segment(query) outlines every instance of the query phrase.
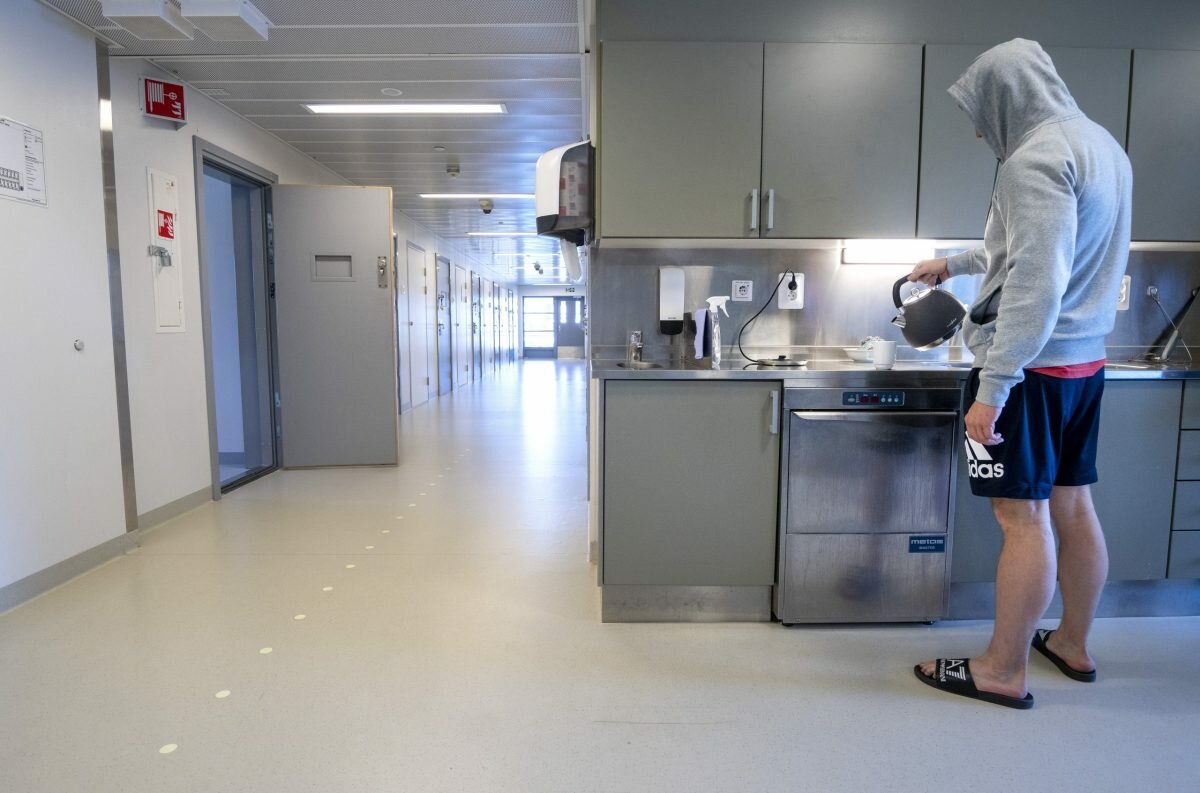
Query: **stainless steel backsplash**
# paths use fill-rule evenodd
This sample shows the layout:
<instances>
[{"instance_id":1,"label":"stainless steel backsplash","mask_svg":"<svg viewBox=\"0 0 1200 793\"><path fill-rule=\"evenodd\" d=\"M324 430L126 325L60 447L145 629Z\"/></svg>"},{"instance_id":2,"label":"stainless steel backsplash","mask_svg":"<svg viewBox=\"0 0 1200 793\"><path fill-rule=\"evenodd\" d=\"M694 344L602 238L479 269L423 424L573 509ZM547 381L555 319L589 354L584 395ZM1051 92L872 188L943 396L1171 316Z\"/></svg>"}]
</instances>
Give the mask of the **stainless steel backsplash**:
<instances>
[{"instance_id":1,"label":"stainless steel backsplash","mask_svg":"<svg viewBox=\"0 0 1200 793\"><path fill-rule=\"evenodd\" d=\"M771 304L745 332L742 341L748 355L757 358L802 352L827 355L873 334L900 342L899 358L955 358L962 353L961 339L925 354L904 346L900 330L889 323L895 314L890 287L910 266L841 264L839 250L628 249L600 248L592 252L589 277L591 353L593 358L608 359L623 357L630 331L643 330L646 360L682 359L683 364L692 360L690 329L681 338L660 335L657 320L657 272L661 266L678 266L684 269L687 310L704 308L707 296L731 294L732 280L753 280L753 301L728 303L730 318L721 317L722 334L728 360L739 360L735 345L737 330L761 307L774 288L780 272L804 273L805 309L781 312ZM1130 310L1119 312L1108 342L1111 359L1126 358L1160 342L1168 323L1145 290L1155 284L1164 308L1175 318L1194 287L1200 286L1200 252L1133 251L1126 271L1132 278ZM968 304L977 291L982 277L960 277L948 282L947 287ZM1200 305L1182 329L1185 343L1200 343Z\"/></svg>"}]
</instances>

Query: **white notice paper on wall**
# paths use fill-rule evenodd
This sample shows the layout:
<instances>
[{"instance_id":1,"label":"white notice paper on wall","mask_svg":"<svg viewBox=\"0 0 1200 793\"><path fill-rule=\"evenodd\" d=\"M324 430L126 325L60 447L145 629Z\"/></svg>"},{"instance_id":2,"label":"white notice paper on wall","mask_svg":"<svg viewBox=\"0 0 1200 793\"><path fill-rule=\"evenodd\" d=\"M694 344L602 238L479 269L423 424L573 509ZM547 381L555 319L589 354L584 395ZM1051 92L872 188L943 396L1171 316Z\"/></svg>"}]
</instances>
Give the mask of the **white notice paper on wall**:
<instances>
[{"instance_id":1,"label":"white notice paper on wall","mask_svg":"<svg viewBox=\"0 0 1200 793\"><path fill-rule=\"evenodd\" d=\"M41 206L47 206L45 179L45 169L42 132L7 118L0 117L0 197Z\"/></svg>"}]
</instances>

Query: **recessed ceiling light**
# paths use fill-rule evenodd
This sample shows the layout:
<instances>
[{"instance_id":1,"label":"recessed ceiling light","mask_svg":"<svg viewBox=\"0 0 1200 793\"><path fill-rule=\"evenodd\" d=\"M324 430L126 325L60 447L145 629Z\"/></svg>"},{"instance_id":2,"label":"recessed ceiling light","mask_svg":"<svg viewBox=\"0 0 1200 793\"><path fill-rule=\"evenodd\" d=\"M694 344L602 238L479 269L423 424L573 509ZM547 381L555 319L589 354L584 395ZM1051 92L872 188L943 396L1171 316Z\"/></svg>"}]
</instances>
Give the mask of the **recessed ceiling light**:
<instances>
[{"instance_id":1,"label":"recessed ceiling light","mask_svg":"<svg viewBox=\"0 0 1200 793\"><path fill-rule=\"evenodd\" d=\"M434 146L433 149L436 152L442 152L446 151L446 147L445 146L437 145L439 146Z\"/></svg>"},{"instance_id":2,"label":"recessed ceiling light","mask_svg":"<svg viewBox=\"0 0 1200 793\"><path fill-rule=\"evenodd\" d=\"M386 87L379 90L384 95L393 97L397 97L403 95L403 90L392 87Z\"/></svg>"},{"instance_id":3,"label":"recessed ceiling light","mask_svg":"<svg viewBox=\"0 0 1200 793\"><path fill-rule=\"evenodd\" d=\"M495 199L533 199L535 194L499 193L437 193L433 194L419 194L419 197L427 199L482 199L486 198Z\"/></svg>"},{"instance_id":4,"label":"recessed ceiling light","mask_svg":"<svg viewBox=\"0 0 1200 793\"><path fill-rule=\"evenodd\" d=\"M532 237L539 236L534 232L467 232L467 236L482 237Z\"/></svg>"},{"instance_id":5,"label":"recessed ceiling light","mask_svg":"<svg viewBox=\"0 0 1200 793\"><path fill-rule=\"evenodd\" d=\"M356 103L352 104L309 104L303 105L311 112L317 114L379 115L405 114L506 114L506 109L503 104L493 103L406 103L402 104L382 103Z\"/></svg>"}]
</instances>

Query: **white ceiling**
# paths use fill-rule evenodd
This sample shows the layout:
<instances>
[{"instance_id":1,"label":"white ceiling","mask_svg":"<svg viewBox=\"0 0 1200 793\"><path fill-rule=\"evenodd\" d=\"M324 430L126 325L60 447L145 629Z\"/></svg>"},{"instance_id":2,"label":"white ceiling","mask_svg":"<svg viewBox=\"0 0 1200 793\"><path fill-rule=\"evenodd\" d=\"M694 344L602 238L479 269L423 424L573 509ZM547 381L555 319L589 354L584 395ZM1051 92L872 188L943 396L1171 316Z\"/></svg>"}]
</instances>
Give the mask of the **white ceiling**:
<instances>
[{"instance_id":1,"label":"white ceiling","mask_svg":"<svg viewBox=\"0 0 1200 793\"><path fill-rule=\"evenodd\" d=\"M176 74L196 88L357 184L392 186L397 208L434 232L455 239L484 262L502 270L523 260L514 254L528 253L545 266L556 264L557 242L540 238L467 238L467 231L535 230L532 200L497 200L494 212L485 217L474 200L446 202L418 198L418 193L441 192L533 193L536 156L547 149L584 139L587 129L581 8L587 0L252 0L273 24L267 42L213 42L197 31L192 41L140 41L102 16L100 0L42 0L92 28L114 43L113 57L143 57ZM331 101L497 101L506 104L506 115L487 117L455 116L316 116L302 107L302 102ZM539 276L516 268L513 281L531 283L557 280L555 271ZM402 90L400 98L383 95L383 88ZM458 165L460 176L448 176L448 165Z\"/></svg>"}]
</instances>

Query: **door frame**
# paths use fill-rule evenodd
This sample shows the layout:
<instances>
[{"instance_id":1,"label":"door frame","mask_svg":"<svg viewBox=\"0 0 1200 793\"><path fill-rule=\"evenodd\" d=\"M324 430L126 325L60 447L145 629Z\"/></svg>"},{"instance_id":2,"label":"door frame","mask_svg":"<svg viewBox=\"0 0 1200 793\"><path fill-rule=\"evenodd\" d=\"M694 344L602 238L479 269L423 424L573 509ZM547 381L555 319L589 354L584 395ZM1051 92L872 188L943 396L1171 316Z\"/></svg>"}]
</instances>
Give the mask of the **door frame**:
<instances>
[{"instance_id":1,"label":"door frame","mask_svg":"<svg viewBox=\"0 0 1200 793\"><path fill-rule=\"evenodd\" d=\"M240 480L231 490L280 469L280 431L276 314L273 293L275 273L272 209L270 188L278 183L278 175L197 136L193 140L193 155L201 313L204 355L212 499L220 501L222 496L217 430L217 421L212 342L212 319L209 301L209 268L205 240L206 220L205 216L204 169L208 163L263 187L264 214L263 259L270 291L267 301L268 344L267 350L271 395L273 465Z\"/></svg>"},{"instance_id":2,"label":"door frame","mask_svg":"<svg viewBox=\"0 0 1200 793\"><path fill-rule=\"evenodd\" d=\"M434 260L435 325L440 327L440 301L443 271L445 273L447 289L446 296L447 301L445 311L446 315L445 338L443 343L441 332L435 334L435 358L437 362L437 395L442 396L450 393L454 387L454 346L453 319L451 314L453 303L453 266L449 257L435 251ZM449 382L442 383L442 365L443 347L450 362Z\"/></svg>"}]
</instances>

